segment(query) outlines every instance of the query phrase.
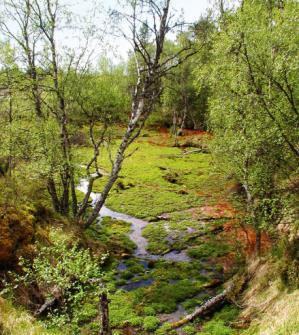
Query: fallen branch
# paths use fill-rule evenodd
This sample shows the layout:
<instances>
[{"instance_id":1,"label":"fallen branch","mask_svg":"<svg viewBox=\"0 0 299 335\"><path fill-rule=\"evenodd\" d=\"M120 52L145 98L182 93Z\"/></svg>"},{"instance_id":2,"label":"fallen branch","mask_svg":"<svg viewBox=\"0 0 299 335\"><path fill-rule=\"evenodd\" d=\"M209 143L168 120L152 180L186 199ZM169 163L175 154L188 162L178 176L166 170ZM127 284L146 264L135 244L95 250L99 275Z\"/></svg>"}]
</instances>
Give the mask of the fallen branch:
<instances>
[{"instance_id":1,"label":"fallen branch","mask_svg":"<svg viewBox=\"0 0 299 335\"><path fill-rule=\"evenodd\" d=\"M197 149L192 150L184 152L183 152L181 156L185 156L190 154L199 153L206 153L206 152L203 148L199 148Z\"/></svg>"},{"instance_id":2,"label":"fallen branch","mask_svg":"<svg viewBox=\"0 0 299 335\"><path fill-rule=\"evenodd\" d=\"M230 219L234 219L234 217L229 216L213 217L205 216L201 216L203 217L199 217L198 220L199 221L214 221L219 220Z\"/></svg>"},{"instance_id":3,"label":"fallen branch","mask_svg":"<svg viewBox=\"0 0 299 335\"><path fill-rule=\"evenodd\" d=\"M40 316L44 314L50 309L57 305L59 301L59 297L54 297L50 299L45 301L45 303L33 314L37 317Z\"/></svg>"},{"instance_id":4,"label":"fallen branch","mask_svg":"<svg viewBox=\"0 0 299 335\"><path fill-rule=\"evenodd\" d=\"M171 329L175 329L178 328L187 323L194 320L195 318L200 316L204 316L215 310L215 309L221 305L226 301L227 297L232 291L235 285L231 285L227 288L221 293L213 297L207 301L198 308L192 313L180 320L171 324Z\"/></svg>"},{"instance_id":5,"label":"fallen branch","mask_svg":"<svg viewBox=\"0 0 299 335\"><path fill-rule=\"evenodd\" d=\"M227 301L234 302L234 297L244 290L248 283L250 281L254 274L258 265L257 265L254 270L245 274L240 275L236 275L228 284L227 288L225 289L219 294L211 298L199 307L192 313L180 320L171 324L171 329L175 329L180 327L189 322L194 320L196 317L205 316L212 313Z\"/></svg>"}]
</instances>

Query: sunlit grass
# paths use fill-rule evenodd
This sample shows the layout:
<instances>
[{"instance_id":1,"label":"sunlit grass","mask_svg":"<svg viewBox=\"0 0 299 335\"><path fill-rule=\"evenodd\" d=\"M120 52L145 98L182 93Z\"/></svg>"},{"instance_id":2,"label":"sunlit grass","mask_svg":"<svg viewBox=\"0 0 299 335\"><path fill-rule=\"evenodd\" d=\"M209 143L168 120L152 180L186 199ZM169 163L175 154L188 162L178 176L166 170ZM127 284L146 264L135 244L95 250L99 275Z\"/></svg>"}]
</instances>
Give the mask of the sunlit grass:
<instances>
[{"instance_id":1,"label":"sunlit grass","mask_svg":"<svg viewBox=\"0 0 299 335\"><path fill-rule=\"evenodd\" d=\"M0 333L4 335L65 335L69 334L65 328L64 331L51 331L46 329L39 323L27 312L20 309L16 308L9 302L5 300L0 298Z\"/></svg>"}]
</instances>

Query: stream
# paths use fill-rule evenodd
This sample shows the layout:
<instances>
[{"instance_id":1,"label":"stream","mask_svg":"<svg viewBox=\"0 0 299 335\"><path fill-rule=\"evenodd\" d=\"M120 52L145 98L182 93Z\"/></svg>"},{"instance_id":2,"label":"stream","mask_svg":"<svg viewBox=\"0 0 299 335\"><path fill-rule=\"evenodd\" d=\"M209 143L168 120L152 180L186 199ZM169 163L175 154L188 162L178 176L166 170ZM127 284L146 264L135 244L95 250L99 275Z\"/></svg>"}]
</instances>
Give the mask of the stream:
<instances>
[{"instance_id":1,"label":"stream","mask_svg":"<svg viewBox=\"0 0 299 335\"><path fill-rule=\"evenodd\" d=\"M142 231L148 224L154 224L123 213L117 212L110 209L105 206L103 206L99 214L98 222L100 222L102 217L109 217L118 220L127 222L131 224L131 229L128 235L131 240L136 244L134 255L139 262L143 266L145 270L149 270L149 263L152 261L163 260L175 262L190 262L191 258L187 254L185 250L174 250L162 255L158 255L152 254L147 251L148 242L147 239L142 236ZM150 285L155 281L151 278L138 280L135 276L134 278L129 279L126 284L120 287L122 290L130 291L141 287L145 287ZM173 322L178 320L188 314L181 304L178 304L175 312L168 314L161 315L161 317L164 321ZM77 188L77 189L85 194L88 189L88 180L83 178ZM90 206L93 206L102 194L93 192L89 195L92 201ZM119 273L126 270L127 267L124 261L120 261L117 269ZM204 268L199 271L205 272Z\"/></svg>"},{"instance_id":2,"label":"stream","mask_svg":"<svg viewBox=\"0 0 299 335\"><path fill-rule=\"evenodd\" d=\"M104 205L101 209L99 216L99 220L104 217L109 217L113 219L127 222L131 224L131 229L129 234L129 238L136 244L136 248L134 254L135 257L148 260L158 260L162 259L170 261L176 261L178 262L187 261L187 262L191 260L185 251L180 251L174 250L167 253L163 255L158 255L150 254L147 250L148 243L147 239L142 236L142 230L148 225L152 223L139 219L129 215L111 210ZM77 189L85 194L88 189L88 179L82 179ZM94 205L101 195L98 193L93 192L89 195L92 200L91 206L95 206Z\"/></svg>"}]
</instances>

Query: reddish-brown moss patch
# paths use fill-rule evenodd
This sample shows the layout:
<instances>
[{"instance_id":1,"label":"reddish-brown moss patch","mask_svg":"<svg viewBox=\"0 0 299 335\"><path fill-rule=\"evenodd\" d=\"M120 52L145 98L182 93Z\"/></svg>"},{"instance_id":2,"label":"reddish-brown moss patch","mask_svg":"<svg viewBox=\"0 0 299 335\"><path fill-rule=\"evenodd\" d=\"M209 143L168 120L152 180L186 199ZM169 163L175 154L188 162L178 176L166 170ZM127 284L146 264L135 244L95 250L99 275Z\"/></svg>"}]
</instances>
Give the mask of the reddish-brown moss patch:
<instances>
[{"instance_id":1,"label":"reddish-brown moss patch","mask_svg":"<svg viewBox=\"0 0 299 335\"><path fill-rule=\"evenodd\" d=\"M20 210L16 210L15 208L7 208L5 209L1 208L0 211L1 214L0 219L0 262L2 266L10 265L13 264L20 255L26 257L31 256L34 250L32 242L33 242L34 231L33 218L28 212Z\"/></svg>"}]
</instances>

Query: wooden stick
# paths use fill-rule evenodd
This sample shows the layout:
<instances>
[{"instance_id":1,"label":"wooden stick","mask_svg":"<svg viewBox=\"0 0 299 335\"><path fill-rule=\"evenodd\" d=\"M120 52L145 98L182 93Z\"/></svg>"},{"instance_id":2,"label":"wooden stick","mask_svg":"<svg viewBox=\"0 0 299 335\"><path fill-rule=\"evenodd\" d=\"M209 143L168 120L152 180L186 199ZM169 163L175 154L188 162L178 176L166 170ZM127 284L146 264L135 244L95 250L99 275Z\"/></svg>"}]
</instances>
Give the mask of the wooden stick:
<instances>
[{"instance_id":1,"label":"wooden stick","mask_svg":"<svg viewBox=\"0 0 299 335\"><path fill-rule=\"evenodd\" d=\"M226 299L228 294L232 291L233 287L233 285L231 285L221 293L213 297L206 302L198 308L192 313L180 320L171 324L171 329L175 329L180 327L185 324L193 320L197 317L206 315L213 310L223 303Z\"/></svg>"}]
</instances>

